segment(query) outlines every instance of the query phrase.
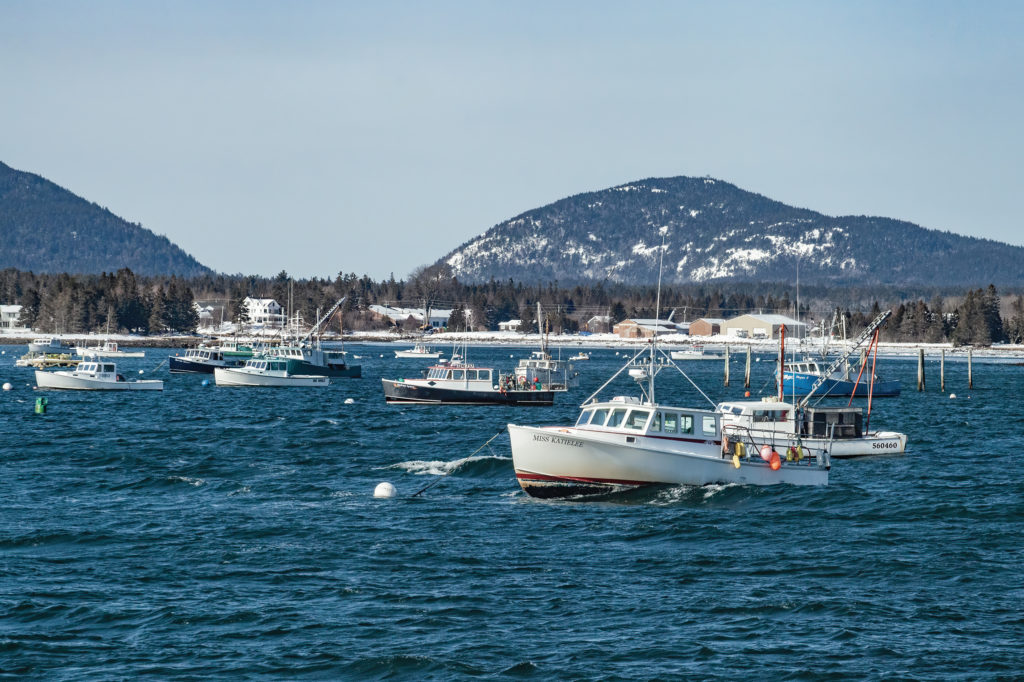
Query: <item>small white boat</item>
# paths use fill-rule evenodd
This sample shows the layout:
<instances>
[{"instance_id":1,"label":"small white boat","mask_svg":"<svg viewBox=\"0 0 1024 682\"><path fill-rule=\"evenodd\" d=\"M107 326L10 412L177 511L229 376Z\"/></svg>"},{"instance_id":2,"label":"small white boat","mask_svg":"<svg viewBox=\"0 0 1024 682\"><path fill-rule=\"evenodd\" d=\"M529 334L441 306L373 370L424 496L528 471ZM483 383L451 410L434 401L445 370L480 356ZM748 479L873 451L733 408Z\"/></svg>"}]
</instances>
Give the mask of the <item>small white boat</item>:
<instances>
[{"instance_id":1,"label":"small white boat","mask_svg":"<svg viewBox=\"0 0 1024 682\"><path fill-rule=\"evenodd\" d=\"M584 361L590 359L590 355L585 352L580 352L572 356L568 359L571 361Z\"/></svg>"},{"instance_id":2,"label":"small white boat","mask_svg":"<svg viewBox=\"0 0 1024 682\"><path fill-rule=\"evenodd\" d=\"M724 360L724 355L716 353L707 353L703 346L695 346L691 348L670 351L671 360Z\"/></svg>"},{"instance_id":3,"label":"small white boat","mask_svg":"<svg viewBox=\"0 0 1024 682\"><path fill-rule=\"evenodd\" d=\"M326 387L331 382L327 376L290 374L287 370L287 360L283 358L254 358L247 361L243 367L218 367L214 369L215 384L219 386L246 387Z\"/></svg>"},{"instance_id":4,"label":"small white boat","mask_svg":"<svg viewBox=\"0 0 1024 682\"><path fill-rule=\"evenodd\" d=\"M75 353L83 357L98 357L139 358L145 357L145 351L128 351L120 350L116 342L109 341L105 341L102 345L90 347L76 346Z\"/></svg>"},{"instance_id":5,"label":"small white boat","mask_svg":"<svg viewBox=\"0 0 1024 682\"><path fill-rule=\"evenodd\" d=\"M36 386L41 389L96 390L129 390L133 391L150 390L163 390L163 380L127 380L117 372L115 362L82 361L71 371L51 371L35 370Z\"/></svg>"},{"instance_id":6,"label":"small white boat","mask_svg":"<svg viewBox=\"0 0 1024 682\"><path fill-rule=\"evenodd\" d=\"M552 357L546 350L546 348L539 351L533 351L529 358L521 359L514 371L516 382L519 387L538 385L545 387L550 387L554 390L565 390L578 384L578 375L572 364Z\"/></svg>"},{"instance_id":7,"label":"small white boat","mask_svg":"<svg viewBox=\"0 0 1024 682\"><path fill-rule=\"evenodd\" d=\"M39 354L43 355L50 354L65 354L73 352L73 348L57 337L36 338L27 344L29 353Z\"/></svg>"},{"instance_id":8,"label":"small white boat","mask_svg":"<svg viewBox=\"0 0 1024 682\"><path fill-rule=\"evenodd\" d=\"M412 349L395 350L395 354L396 358L425 358L436 359L440 357L441 352L433 350L424 344L420 343L416 343Z\"/></svg>"},{"instance_id":9,"label":"small white boat","mask_svg":"<svg viewBox=\"0 0 1024 682\"><path fill-rule=\"evenodd\" d=\"M776 400L740 400L720 403L715 410L722 415L723 451L742 454L750 448L760 449L766 445L789 457L801 457L811 454L820 455L827 452L831 458L846 458L877 455L904 454L907 442L907 434L890 431L864 431L864 415L861 407L819 407L801 406Z\"/></svg>"}]
</instances>

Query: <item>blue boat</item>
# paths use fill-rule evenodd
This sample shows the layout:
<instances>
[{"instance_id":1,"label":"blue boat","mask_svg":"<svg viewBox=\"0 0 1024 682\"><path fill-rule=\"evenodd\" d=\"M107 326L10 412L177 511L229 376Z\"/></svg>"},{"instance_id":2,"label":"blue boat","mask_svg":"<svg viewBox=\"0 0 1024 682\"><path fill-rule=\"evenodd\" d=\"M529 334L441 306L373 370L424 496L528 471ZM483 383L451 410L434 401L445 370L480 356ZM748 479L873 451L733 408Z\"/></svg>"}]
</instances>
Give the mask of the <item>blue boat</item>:
<instances>
[{"instance_id":1,"label":"blue boat","mask_svg":"<svg viewBox=\"0 0 1024 682\"><path fill-rule=\"evenodd\" d=\"M866 371L856 382L857 376L850 377L843 371L836 371L822 383L815 393L816 396L839 397L868 397L869 391L876 397L896 397L900 395L901 385L900 380L885 380L876 375L872 391L870 376ZM783 396L806 396L825 371L814 360L805 360L785 364L783 374Z\"/></svg>"}]
</instances>

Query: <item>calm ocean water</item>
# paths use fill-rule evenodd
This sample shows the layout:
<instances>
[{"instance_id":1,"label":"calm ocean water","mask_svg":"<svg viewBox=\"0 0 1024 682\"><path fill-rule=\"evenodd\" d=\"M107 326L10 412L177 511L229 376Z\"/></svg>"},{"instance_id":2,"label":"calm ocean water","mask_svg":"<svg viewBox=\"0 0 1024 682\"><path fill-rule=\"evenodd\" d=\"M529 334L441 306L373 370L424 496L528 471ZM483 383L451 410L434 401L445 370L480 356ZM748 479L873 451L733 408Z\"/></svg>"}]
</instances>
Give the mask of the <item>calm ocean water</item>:
<instances>
[{"instance_id":1,"label":"calm ocean water","mask_svg":"<svg viewBox=\"0 0 1024 682\"><path fill-rule=\"evenodd\" d=\"M119 363L123 372L166 379L163 394L34 393L31 371L12 367L24 347L4 346L0 378L16 387L0 394L0 675L16 678L101 679L124 677L342 679L521 677L544 679L753 678L1020 678L1024 673L1024 412L1020 366L975 365L975 390L966 389L966 366L947 364L947 393L938 392L937 364L929 365L929 391L914 392L915 363L886 361L882 370L905 383L902 398L877 401L871 423L910 434L906 456L835 462L828 488L679 487L593 502L537 501L523 495L514 478L506 434L469 457L507 423L565 423L574 420L578 403L617 369L622 359L605 349L578 365L583 383L552 408L386 406L378 377L416 376L424 361L395 359L389 346L349 346L363 360L364 378L339 380L328 389L227 389L201 385L202 376L167 375L164 350ZM732 389L723 389L719 362L684 365L715 400L742 396L742 360L735 359ZM470 361L508 367L530 349L470 349ZM658 398L700 406L701 396L666 372ZM768 357L754 365L754 392L765 385L773 365ZM373 499L374 486L385 479L398 487L398 498ZM32 414L37 395L49 398L46 416Z\"/></svg>"}]
</instances>

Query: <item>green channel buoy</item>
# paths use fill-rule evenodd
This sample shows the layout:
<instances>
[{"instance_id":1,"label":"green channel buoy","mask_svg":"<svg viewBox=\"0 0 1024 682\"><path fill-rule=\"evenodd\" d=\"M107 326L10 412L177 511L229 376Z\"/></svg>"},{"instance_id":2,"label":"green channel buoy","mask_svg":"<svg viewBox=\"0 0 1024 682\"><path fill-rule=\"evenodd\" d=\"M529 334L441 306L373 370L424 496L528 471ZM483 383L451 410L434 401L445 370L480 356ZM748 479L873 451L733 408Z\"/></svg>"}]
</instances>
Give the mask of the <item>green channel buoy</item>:
<instances>
[{"instance_id":1,"label":"green channel buoy","mask_svg":"<svg viewBox=\"0 0 1024 682\"><path fill-rule=\"evenodd\" d=\"M35 404L35 414L41 415L45 415L47 406L47 398L43 397L37 397Z\"/></svg>"}]
</instances>

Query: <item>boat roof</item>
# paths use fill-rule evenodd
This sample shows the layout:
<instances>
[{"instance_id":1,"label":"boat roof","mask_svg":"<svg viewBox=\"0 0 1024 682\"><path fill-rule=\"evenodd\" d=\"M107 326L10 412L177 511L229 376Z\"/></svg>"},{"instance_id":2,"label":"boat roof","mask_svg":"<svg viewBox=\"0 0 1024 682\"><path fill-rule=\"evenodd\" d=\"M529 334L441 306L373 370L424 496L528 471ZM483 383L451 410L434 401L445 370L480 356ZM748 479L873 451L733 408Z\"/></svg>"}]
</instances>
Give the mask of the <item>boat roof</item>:
<instances>
[{"instance_id":1,"label":"boat roof","mask_svg":"<svg viewBox=\"0 0 1024 682\"><path fill-rule=\"evenodd\" d=\"M693 407L669 405L657 403L653 404L645 402L634 396L616 396L607 400L588 403L581 406L581 409L633 407L648 409L679 410L692 413L715 414L714 410Z\"/></svg>"},{"instance_id":2,"label":"boat roof","mask_svg":"<svg viewBox=\"0 0 1024 682\"><path fill-rule=\"evenodd\" d=\"M740 408L745 412L749 412L757 410L774 410L785 409L789 410L793 409L793 404L791 403L774 400L761 400L757 401L751 400L739 400L735 401L730 401L720 402L716 409L720 411L731 408Z\"/></svg>"}]
</instances>

